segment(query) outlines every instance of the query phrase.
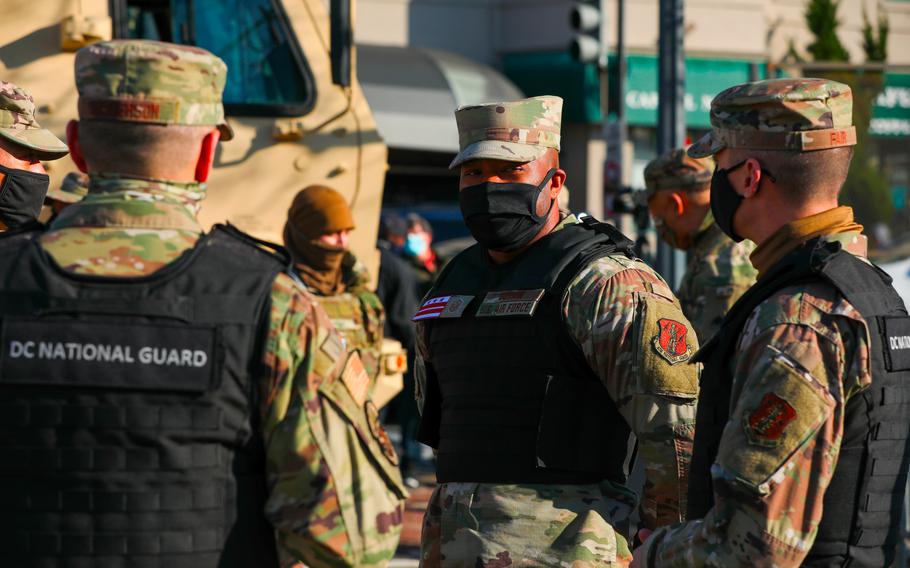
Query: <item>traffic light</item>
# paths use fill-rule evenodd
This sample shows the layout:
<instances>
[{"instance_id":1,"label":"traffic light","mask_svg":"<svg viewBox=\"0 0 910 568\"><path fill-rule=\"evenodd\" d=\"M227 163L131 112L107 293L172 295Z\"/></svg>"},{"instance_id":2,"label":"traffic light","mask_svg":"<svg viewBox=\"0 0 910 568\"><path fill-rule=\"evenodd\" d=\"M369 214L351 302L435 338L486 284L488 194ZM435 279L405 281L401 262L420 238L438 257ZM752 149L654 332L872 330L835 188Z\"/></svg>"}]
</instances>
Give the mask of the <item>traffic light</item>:
<instances>
[{"instance_id":1,"label":"traffic light","mask_svg":"<svg viewBox=\"0 0 910 568\"><path fill-rule=\"evenodd\" d=\"M605 66L606 61L605 6L605 0L586 0L575 3L570 13L570 24L574 31L575 35L570 45L570 51L573 58L581 63L597 63Z\"/></svg>"}]
</instances>

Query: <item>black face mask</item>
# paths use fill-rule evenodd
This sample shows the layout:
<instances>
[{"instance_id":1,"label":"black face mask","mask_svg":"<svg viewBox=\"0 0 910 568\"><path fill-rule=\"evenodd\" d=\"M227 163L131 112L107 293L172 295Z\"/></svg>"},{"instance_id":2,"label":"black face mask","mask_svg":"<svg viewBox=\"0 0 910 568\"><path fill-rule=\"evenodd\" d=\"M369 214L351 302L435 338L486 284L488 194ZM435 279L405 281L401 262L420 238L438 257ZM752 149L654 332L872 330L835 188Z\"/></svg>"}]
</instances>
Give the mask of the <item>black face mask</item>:
<instances>
[{"instance_id":1,"label":"black face mask","mask_svg":"<svg viewBox=\"0 0 910 568\"><path fill-rule=\"evenodd\" d=\"M486 182L464 188L459 194L460 206L465 223L474 238L487 249L504 252L514 251L528 244L537 234L546 222L552 207L552 201L546 213L540 217L536 213L536 205L540 193L547 185L557 170L554 168L549 170L542 182L538 185L522 183L500 183Z\"/></svg>"},{"instance_id":2,"label":"black face mask","mask_svg":"<svg viewBox=\"0 0 910 568\"><path fill-rule=\"evenodd\" d=\"M12 169L0 166L0 170L5 176L0 189L0 218L10 229L20 227L38 219L39 214L49 187L49 175L42 174L16 169Z\"/></svg>"},{"instance_id":3,"label":"black face mask","mask_svg":"<svg viewBox=\"0 0 910 568\"><path fill-rule=\"evenodd\" d=\"M745 164L747 160L743 160L726 169L716 168L711 180L710 192L711 209L716 222L721 230L728 236L736 242L741 242L744 238L737 234L733 227L733 220L736 212L744 198L736 192L729 180L728 174ZM761 172L773 182L776 180L772 173L762 167Z\"/></svg>"}]
</instances>

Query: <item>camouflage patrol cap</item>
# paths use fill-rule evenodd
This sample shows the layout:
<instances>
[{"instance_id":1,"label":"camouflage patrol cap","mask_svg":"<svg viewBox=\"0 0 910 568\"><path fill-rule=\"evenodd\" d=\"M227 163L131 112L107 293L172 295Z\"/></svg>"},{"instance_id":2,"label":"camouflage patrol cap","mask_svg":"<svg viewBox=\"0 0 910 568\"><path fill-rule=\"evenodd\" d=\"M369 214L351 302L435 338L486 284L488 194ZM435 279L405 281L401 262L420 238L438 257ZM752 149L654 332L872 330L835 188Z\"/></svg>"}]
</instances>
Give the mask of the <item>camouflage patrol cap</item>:
<instances>
[{"instance_id":1,"label":"camouflage patrol cap","mask_svg":"<svg viewBox=\"0 0 910 568\"><path fill-rule=\"evenodd\" d=\"M79 50L75 60L75 76L79 99L78 110L81 119L100 119L160 124L218 126L224 140L233 138L233 132L225 119L222 100L227 71L226 63L202 48L147 40L115 40L92 44Z\"/></svg>"},{"instance_id":2,"label":"camouflage patrol cap","mask_svg":"<svg viewBox=\"0 0 910 568\"><path fill-rule=\"evenodd\" d=\"M521 100L465 106L456 110L455 114L459 135L459 152L449 167L454 168L468 161L478 159L495 159L518 162L532 161L542 157L548 148L554 148L558 153L560 146L560 131L563 100L555 96L539 96Z\"/></svg>"},{"instance_id":3,"label":"camouflage patrol cap","mask_svg":"<svg viewBox=\"0 0 910 568\"><path fill-rule=\"evenodd\" d=\"M44 160L54 160L65 156L68 152L67 146L49 131L41 127L35 117L36 107L32 96L24 89L8 82L0 81L0 134L4 139Z\"/></svg>"},{"instance_id":4,"label":"camouflage patrol cap","mask_svg":"<svg viewBox=\"0 0 910 568\"><path fill-rule=\"evenodd\" d=\"M45 198L67 203L76 203L82 200L88 194L88 175L78 172L70 172L65 176L63 181L60 186L49 189Z\"/></svg>"},{"instance_id":5,"label":"camouflage patrol cap","mask_svg":"<svg viewBox=\"0 0 910 568\"><path fill-rule=\"evenodd\" d=\"M667 152L650 162L644 170L644 177L649 196L659 190L682 190L699 189L707 187L710 182L714 168L714 161L711 157L698 159L688 156L684 148L677 148Z\"/></svg>"},{"instance_id":6,"label":"camouflage patrol cap","mask_svg":"<svg viewBox=\"0 0 910 568\"><path fill-rule=\"evenodd\" d=\"M712 130L689 148L688 154L696 158L712 155L724 148L746 148L760 150L814 151L857 144L855 130L852 124L852 91L848 85L825 79L795 78L767 80L737 85L723 91L712 100L710 114Z\"/></svg>"}]
</instances>

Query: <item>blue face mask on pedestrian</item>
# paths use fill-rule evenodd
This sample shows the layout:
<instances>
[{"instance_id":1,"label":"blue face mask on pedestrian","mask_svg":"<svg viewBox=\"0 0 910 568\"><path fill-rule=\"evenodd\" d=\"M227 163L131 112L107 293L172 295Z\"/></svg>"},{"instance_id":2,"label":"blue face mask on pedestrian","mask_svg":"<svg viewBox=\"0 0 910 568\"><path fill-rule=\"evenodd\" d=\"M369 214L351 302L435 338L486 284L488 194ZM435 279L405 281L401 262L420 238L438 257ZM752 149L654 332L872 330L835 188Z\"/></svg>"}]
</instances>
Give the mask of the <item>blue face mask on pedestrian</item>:
<instances>
[{"instance_id":1,"label":"blue face mask on pedestrian","mask_svg":"<svg viewBox=\"0 0 910 568\"><path fill-rule=\"evenodd\" d=\"M415 257L419 257L426 252L429 246L426 239L422 235L412 233L412 234L407 235L406 241L404 245L404 250L407 254Z\"/></svg>"}]
</instances>

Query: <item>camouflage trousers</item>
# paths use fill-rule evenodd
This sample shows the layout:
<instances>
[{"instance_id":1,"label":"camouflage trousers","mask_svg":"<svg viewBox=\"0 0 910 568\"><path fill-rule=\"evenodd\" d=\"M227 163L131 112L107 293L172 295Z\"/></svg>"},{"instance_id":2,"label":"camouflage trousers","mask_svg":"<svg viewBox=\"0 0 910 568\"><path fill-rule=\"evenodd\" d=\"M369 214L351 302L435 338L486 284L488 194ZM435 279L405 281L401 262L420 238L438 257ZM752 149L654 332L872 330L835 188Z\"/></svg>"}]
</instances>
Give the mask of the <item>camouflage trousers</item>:
<instances>
[{"instance_id":1,"label":"camouflage trousers","mask_svg":"<svg viewBox=\"0 0 910 568\"><path fill-rule=\"evenodd\" d=\"M424 521L421 545L421 566L427 568L445 567L486 568L525 567L608 568L628 566L632 558L628 541L614 526L625 526L635 505L635 495L621 486L606 482L597 485L508 485L465 483L448 483L439 485L431 497Z\"/></svg>"}]
</instances>

